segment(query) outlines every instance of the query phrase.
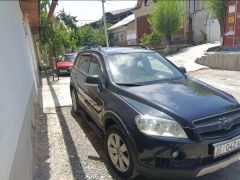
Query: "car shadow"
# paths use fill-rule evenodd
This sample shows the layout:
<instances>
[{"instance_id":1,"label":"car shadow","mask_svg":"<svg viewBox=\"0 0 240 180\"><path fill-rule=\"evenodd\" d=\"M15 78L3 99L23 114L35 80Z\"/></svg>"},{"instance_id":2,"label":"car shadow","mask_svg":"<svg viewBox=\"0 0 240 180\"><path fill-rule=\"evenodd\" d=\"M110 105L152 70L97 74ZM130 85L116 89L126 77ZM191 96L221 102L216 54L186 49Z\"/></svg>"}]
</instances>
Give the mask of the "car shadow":
<instances>
[{"instance_id":1,"label":"car shadow","mask_svg":"<svg viewBox=\"0 0 240 180\"><path fill-rule=\"evenodd\" d=\"M56 108L57 113L56 113L58 117L59 122L63 136L63 137L67 152L69 161L70 162L72 174L74 179L85 180L87 180L86 176L84 172L83 167L79 158L76 147L73 140L68 126L65 118L63 114L63 112L61 108ZM46 74L46 78L51 94L52 95L55 106L56 107L60 104L59 100L55 91L50 81L48 74ZM73 157L75 158L70 158Z\"/></svg>"}]
</instances>

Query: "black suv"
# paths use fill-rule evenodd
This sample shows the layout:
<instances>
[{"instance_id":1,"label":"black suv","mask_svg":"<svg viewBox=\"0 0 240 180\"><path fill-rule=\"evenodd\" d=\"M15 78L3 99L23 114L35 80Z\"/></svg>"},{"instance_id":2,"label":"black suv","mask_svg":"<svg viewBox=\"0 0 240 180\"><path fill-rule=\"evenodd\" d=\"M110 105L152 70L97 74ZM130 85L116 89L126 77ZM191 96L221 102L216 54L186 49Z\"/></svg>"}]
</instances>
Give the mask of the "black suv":
<instances>
[{"instance_id":1,"label":"black suv","mask_svg":"<svg viewBox=\"0 0 240 180\"><path fill-rule=\"evenodd\" d=\"M132 176L136 171L148 176L161 177L192 177L201 176L221 169L238 160L240 144L240 104L230 95L206 84L187 75L185 68L178 68L168 60L152 50L141 48L131 48L98 48L86 50L78 54L71 71L70 87L74 112L81 113L87 122L100 134L104 136L105 148L111 165L116 173L125 178Z\"/></svg>"}]
</instances>

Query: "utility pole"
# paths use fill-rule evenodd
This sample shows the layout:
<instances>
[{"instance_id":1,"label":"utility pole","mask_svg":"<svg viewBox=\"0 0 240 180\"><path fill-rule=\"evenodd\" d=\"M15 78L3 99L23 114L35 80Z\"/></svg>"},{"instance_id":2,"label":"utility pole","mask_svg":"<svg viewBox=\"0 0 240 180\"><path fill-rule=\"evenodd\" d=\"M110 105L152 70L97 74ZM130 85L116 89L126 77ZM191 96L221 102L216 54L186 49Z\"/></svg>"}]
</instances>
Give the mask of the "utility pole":
<instances>
[{"instance_id":1,"label":"utility pole","mask_svg":"<svg viewBox=\"0 0 240 180\"><path fill-rule=\"evenodd\" d=\"M108 48L109 46L108 35L106 23L105 9L104 4L106 0L102 0L103 17L104 25L105 32L106 44Z\"/></svg>"}]
</instances>

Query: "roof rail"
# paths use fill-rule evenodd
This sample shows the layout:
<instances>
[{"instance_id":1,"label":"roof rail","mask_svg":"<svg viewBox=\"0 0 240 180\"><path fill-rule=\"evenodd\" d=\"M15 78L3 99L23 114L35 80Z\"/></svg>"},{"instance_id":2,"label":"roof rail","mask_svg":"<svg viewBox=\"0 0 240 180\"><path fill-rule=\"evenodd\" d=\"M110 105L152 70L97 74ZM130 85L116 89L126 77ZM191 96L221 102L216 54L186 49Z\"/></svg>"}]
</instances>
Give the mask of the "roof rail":
<instances>
[{"instance_id":1,"label":"roof rail","mask_svg":"<svg viewBox=\"0 0 240 180\"><path fill-rule=\"evenodd\" d=\"M151 49L149 47L142 45L127 45L127 47L140 47L146 49Z\"/></svg>"},{"instance_id":2,"label":"roof rail","mask_svg":"<svg viewBox=\"0 0 240 180\"><path fill-rule=\"evenodd\" d=\"M96 49L100 51L104 51L103 50L101 46L86 46L82 48L85 50L92 49Z\"/></svg>"}]
</instances>

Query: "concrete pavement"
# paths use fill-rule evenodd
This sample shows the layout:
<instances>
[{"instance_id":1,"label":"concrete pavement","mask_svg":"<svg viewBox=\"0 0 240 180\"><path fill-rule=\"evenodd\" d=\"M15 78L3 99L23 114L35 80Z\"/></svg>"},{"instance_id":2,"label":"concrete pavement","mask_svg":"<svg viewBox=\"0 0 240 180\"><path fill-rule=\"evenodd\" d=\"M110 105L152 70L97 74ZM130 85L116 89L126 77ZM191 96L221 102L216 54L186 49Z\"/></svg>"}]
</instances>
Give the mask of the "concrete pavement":
<instances>
[{"instance_id":1,"label":"concrete pavement","mask_svg":"<svg viewBox=\"0 0 240 180\"><path fill-rule=\"evenodd\" d=\"M203 56L208 49L214 47L218 46L221 44L218 42L214 43L209 43L196 46L191 47L184 49L177 53L166 57L178 66L183 66L185 67L187 71L194 71L205 68L209 68L208 67L195 63L195 60L200 57Z\"/></svg>"}]
</instances>

